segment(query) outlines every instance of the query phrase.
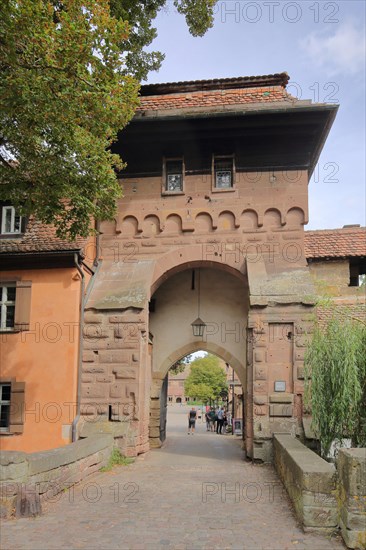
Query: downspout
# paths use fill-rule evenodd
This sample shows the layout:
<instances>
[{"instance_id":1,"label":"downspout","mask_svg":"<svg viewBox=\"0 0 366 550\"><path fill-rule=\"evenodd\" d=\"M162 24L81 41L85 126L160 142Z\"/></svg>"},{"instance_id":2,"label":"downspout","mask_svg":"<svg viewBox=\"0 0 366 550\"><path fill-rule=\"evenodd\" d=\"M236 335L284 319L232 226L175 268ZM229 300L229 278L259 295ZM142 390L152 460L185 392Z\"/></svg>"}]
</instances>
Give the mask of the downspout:
<instances>
[{"instance_id":1,"label":"downspout","mask_svg":"<svg viewBox=\"0 0 366 550\"><path fill-rule=\"evenodd\" d=\"M77 384L76 407L76 415L72 423L72 442L75 442L77 439L76 429L78 421L80 420L81 382L82 355L83 349L83 338L84 316L84 304L85 282L85 277L80 265L78 255L76 252L74 255L74 260L75 266L79 273L81 278L80 301L80 318L79 339L77 369Z\"/></svg>"},{"instance_id":2,"label":"downspout","mask_svg":"<svg viewBox=\"0 0 366 550\"><path fill-rule=\"evenodd\" d=\"M72 443L77 440L76 426L80 419L81 399L81 386L83 343L84 315L86 299L85 294L85 276L83 271L79 262L79 256L76 252L74 255L74 264L79 273L81 278L80 313L80 322L78 350L77 375L77 384L76 407L76 415L72 423ZM100 226L99 220L95 222L96 238L96 250L93 264L96 268L96 271L91 270L86 264L82 263L88 270L92 276L92 280L99 267L100 251L100 234L99 230Z\"/></svg>"}]
</instances>

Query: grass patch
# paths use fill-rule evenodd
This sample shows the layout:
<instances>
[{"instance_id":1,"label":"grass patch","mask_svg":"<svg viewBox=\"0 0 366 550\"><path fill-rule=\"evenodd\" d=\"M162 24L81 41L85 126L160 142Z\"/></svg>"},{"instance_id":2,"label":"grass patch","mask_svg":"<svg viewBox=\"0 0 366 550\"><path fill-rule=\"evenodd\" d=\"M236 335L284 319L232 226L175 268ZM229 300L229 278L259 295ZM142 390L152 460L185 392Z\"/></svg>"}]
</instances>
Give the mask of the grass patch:
<instances>
[{"instance_id":1,"label":"grass patch","mask_svg":"<svg viewBox=\"0 0 366 550\"><path fill-rule=\"evenodd\" d=\"M111 454L108 462L106 466L101 468L100 471L103 472L111 471L114 466L125 466L130 464L134 462L134 460L135 459L126 457L122 455L118 448L114 448Z\"/></svg>"}]
</instances>

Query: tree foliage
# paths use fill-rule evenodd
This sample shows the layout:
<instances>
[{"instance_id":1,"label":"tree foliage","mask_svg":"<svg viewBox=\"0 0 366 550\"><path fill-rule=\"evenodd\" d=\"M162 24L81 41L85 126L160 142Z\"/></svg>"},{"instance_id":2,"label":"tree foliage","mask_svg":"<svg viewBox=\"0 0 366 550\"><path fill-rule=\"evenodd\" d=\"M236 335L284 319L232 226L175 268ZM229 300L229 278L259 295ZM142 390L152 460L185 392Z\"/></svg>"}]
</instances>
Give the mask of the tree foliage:
<instances>
[{"instance_id":1,"label":"tree foliage","mask_svg":"<svg viewBox=\"0 0 366 550\"><path fill-rule=\"evenodd\" d=\"M121 159L107 150L119 132L131 119L138 104L139 81L146 78L149 71L158 69L164 56L159 52L146 52L145 48L156 37L156 30L152 24L157 12L165 6L166 0L4 0L0 4L0 200L10 201L24 216L32 214L45 223L54 223L59 236L73 237L90 233L90 219L112 219L115 215L117 198L122 195L115 171L124 167ZM174 5L185 16L192 35L201 35L212 25L214 0L175 0Z\"/></svg>"},{"instance_id":2,"label":"tree foliage","mask_svg":"<svg viewBox=\"0 0 366 550\"><path fill-rule=\"evenodd\" d=\"M218 358L208 353L205 357L199 358L193 361L191 364L190 374L185 381L185 394L207 403L210 399L214 400L219 398L221 393L227 390L227 384L226 375L223 369L220 367Z\"/></svg>"},{"instance_id":3,"label":"tree foliage","mask_svg":"<svg viewBox=\"0 0 366 550\"><path fill-rule=\"evenodd\" d=\"M188 355L180 359L170 368L169 373L175 375L184 372L184 371L186 367L191 361L192 355Z\"/></svg>"},{"instance_id":4,"label":"tree foliage","mask_svg":"<svg viewBox=\"0 0 366 550\"><path fill-rule=\"evenodd\" d=\"M366 325L356 319L335 316L324 327L316 326L312 339L307 348L305 358L305 401L310 404L313 417L313 426L321 442L323 456L327 457L332 441L340 442L343 438L351 438L353 446L366 447Z\"/></svg>"},{"instance_id":5,"label":"tree foliage","mask_svg":"<svg viewBox=\"0 0 366 550\"><path fill-rule=\"evenodd\" d=\"M86 235L89 231L90 217L109 218L114 214L115 200L120 194L120 187L113 168L122 168L120 158L106 149L111 142L132 117L138 102L139 82L124 73L124 65L119 46L120 39L128 36L128 23L110 17L108 0L65 0L62 11L43 0L5 0L1 5L0 56L1 77L0 88L1 108L0 123L1 129L0 198L11 202L24 214L32 214L45 223L55 222L59 235L74 237L78 234Z\"/></svg>"}]
</instances>

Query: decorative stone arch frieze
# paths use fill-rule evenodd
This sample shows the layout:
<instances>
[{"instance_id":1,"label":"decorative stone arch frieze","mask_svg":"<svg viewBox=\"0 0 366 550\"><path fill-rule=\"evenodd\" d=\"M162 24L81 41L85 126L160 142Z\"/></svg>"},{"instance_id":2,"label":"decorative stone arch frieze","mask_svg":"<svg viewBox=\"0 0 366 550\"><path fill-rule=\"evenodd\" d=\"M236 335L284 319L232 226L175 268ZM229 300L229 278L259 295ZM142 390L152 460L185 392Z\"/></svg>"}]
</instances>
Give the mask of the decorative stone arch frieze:
<instances>
[{"instance_id":1,"label":"decorative stone arch frieze","mask_svg":"<svg viewBox=\"0 0 366 550\"><path fill-rule=\"evenodd\" d=\"M290 227L295 227L301 229L299 228L307 223L307 221L306 216L304 211L301 207L295 206L294 206L287 210L286 217L286 225Z\"/></svg>"}]
</instances>

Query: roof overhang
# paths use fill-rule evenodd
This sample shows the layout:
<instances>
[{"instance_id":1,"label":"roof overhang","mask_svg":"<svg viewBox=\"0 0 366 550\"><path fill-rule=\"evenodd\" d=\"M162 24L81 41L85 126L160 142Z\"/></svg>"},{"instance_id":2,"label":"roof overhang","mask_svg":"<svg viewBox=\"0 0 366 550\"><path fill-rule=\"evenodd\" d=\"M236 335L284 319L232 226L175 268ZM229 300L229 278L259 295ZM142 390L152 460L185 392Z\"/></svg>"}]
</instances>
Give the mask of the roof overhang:
<instances>
[{"instance_id":1,"label":"roof overhang","mask_svg":"<svg viewBox=\"0 0 366 550\"><path fill-rule=\"evenodd\" d=\"M20 270L29 269L71 268L75 266L75 255L76 253L79 261L83 258L80 250L46 251L12 252L0 253L0 271Z\"/></svg>"},{"instance_id":2,"label":"roof overhang","mask_svg":"<svg viewBox=\"0 0 366 550\"><path fill-rule=\"evenodd\" d=\"M238 171L276 170L307 170L310 177L315 167L337 112L339 105L327 104L313 104L308 101L294 101L220 106L179 109L170 109L139 112L119 136L119 140L113 146L113 152L119 153L128 164L128 168L121 173L121 177L137 177L143 175L157 175L161 173L161 160L162 156L185 155L189 164L189 156L198 155L202 158L212 152L234 152L236 156L236 167ZM201 165L203 174L206 166Z\"/></svg>"}]
</instances>

